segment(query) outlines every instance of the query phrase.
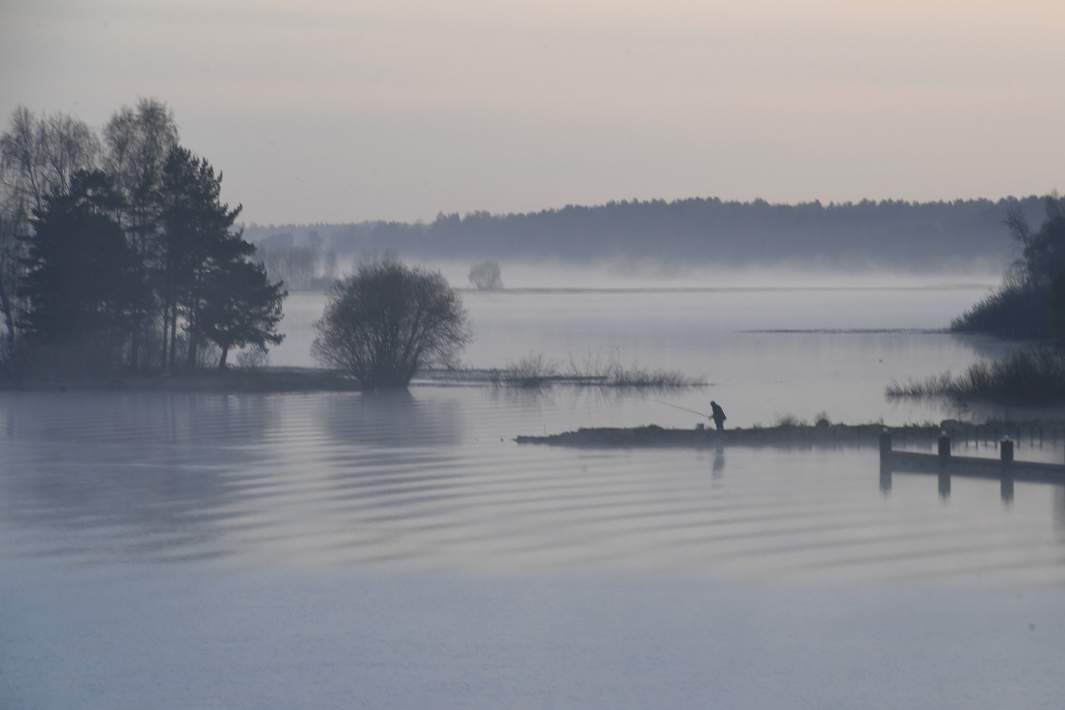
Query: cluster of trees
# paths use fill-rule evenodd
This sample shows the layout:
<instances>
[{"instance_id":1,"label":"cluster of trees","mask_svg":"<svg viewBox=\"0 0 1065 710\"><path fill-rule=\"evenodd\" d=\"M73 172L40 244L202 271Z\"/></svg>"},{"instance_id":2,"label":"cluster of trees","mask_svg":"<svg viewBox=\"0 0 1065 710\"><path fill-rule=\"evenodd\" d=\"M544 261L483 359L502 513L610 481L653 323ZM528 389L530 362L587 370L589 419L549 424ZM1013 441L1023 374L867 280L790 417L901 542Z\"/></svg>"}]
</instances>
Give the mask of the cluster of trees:
<instances>
[{"instance_id":1,"label":"cluster of trees","mask_svg":"<svg viewBox=\"0 0 1065 710\"><path fill-rule=\"evenodd\" d=\"M440 215L431 224L383 222L329 225L248 226L249 238L257 241L281 232L301 236L313 232L329 240L333 249L342 254L380 253L390 249L409 258L538 259L544 258L583 262L607 259L634 259L727 265L789 263L848 268L859 264L929 272L951 265L976 261L1006 263L1010 257L1008 246L1001 238L1000 225L1011 211L1035 219L1043 208L1041 197L916 202L894 200L835 203L772 204L762 200L738 202L710 198L612 202L594 207L572 206L531 213L494 215L486 212Z\"/></svg>"},{"instance_id":2,"label":"cluster of trees","mask_svg":"<svg viewBox=\"0 0 1065 710\"><path fill-rule=\"evenodd\" d=\"M283 281L289 289L298 291L307 290L321 290L333 284L338 274L338 259L335 251L324 248L324 240L316 230L310 230L299 243L291 232L281 232L275 233L256 243L256 247L271 279Z\"/></svg>"},{"instance_id":3,"label":"cluster of trees","mask_svg":"<svg viewBox=\"0 0 1065 710\"><path fill-rule=\"evenodd\" d=\"M231 207L221 200L222 176L205 160L181 145L172 111L162 102L144 98L134 108L124 107L113 114L99 136L78 118L63 114L37 116L21 106L13 113L9 129L0 136L0 308L3 312L4 359L9 369L19 364L79 371L163 371L196 366L212 351L223 368L232 349L251 345L265 349L283 338L276 330L285 294L282 283L272 282L236 223L242 206Z\"/></svg>"},{"instance_id":4,"label":"cluster of trees","mask_svg":"<svg viewBox=\"0 0 1065 710\"><path fill-rule=\"evenodd\" d=\"M1006 219L1006 225L1012 237L1021 248L1021 257L1015 261L1007 274L1003 287L976 305L952 324L954 331L985 332L1012 338L1052 338L1065 342L1065 199L1052 195L1044 200L1045 216L1040 228L1034 228L1024 214L1014 210Z\"/></svg>"}]
</instances>

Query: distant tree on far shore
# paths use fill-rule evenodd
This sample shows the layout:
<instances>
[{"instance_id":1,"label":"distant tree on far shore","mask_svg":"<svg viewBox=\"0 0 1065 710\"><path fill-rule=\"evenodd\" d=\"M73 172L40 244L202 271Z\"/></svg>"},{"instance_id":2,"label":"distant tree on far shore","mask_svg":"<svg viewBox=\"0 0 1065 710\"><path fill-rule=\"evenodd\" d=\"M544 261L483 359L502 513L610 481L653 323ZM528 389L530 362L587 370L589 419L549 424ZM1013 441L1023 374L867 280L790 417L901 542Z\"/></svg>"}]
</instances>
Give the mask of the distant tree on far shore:
<instances>
[{"instance_id":1,"label":"distant tree on far shore","mask_svg":"<svg viewBox=\"0 0 1065 710\"><path fill-rule=\"evenodd\" d=\"M470 282L479 290L500 290L504 288L502 279L500 266L497 261L488 260L477 263L471 268L468 277Z\"/></svg>"},{"instance_id":2,"label":"distant tree on far shore","mask_svg":"<svg viewBox=\"0 0 1065 710\"><path fill-rule=\"evenodd\" d=\"M395 261L385 260L362 265L355 274L337 283L332 290L323 317L314 325L318 333L311 352L322 365L346 371L366 389L405 387L419 369L433 365L451 365L470 338L466 314L459 297L439 272L409 267Z\"/></svg>"}]
</instances>

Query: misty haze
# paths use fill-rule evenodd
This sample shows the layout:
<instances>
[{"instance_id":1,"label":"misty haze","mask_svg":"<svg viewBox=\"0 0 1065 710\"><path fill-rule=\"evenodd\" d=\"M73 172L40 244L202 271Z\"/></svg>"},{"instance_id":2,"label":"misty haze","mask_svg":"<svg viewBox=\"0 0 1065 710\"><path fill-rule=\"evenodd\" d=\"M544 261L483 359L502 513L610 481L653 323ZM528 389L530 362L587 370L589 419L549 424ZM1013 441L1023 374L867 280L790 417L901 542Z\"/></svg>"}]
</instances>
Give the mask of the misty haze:
<instances>
[{"instance_id":1,"label":"misty haze","mask_svg":"<svg viewBox=\"0 0 1065 710\"><path fill-rule=\"evenodd\" d=\"M731 708L1058 708L1065 691L1059 667L1065 648L1065 207L1061 187L1065 11L1057 3L771 2L338 2L12 0L0 3L0 616L0 708Z\"/></svg>"}]
</instances>

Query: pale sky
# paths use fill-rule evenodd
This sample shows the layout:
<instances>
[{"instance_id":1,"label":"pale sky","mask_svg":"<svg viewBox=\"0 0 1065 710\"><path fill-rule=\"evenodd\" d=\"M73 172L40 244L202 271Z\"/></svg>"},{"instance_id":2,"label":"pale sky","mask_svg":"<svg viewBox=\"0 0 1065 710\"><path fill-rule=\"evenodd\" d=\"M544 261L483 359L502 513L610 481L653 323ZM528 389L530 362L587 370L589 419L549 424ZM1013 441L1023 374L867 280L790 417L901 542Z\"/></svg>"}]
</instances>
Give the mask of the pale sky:
<instances>
[{"instance_id":1,"label":"pale sky","mask_svg":"<svg viewBox=\"0 0 1065 710\"><path fill-rule=\"evenodd\" d=\"M308 0L0 0L0 113L6 118L16 105L73 112L98 128L116 107L146 95L166 100L175 110L184 143L224 171L227 200L245 203L245 219L263 223L433 218L437 212L516 211L625 198L706 196L783 201L881 198L930 199L1039 193L1065 187L1065 2L1061 0L904 0L580 1L446 0L441 2Z\"/></svg>"}]
</instances>

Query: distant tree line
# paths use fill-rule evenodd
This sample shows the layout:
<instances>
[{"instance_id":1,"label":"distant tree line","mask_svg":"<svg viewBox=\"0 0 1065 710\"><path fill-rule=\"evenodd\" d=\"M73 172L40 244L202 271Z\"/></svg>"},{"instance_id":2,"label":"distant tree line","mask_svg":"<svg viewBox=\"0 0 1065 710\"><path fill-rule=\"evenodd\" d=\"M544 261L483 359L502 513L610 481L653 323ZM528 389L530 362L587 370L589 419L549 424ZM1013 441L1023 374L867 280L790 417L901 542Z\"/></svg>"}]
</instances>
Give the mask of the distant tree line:
<instances>
[{"instance_id":1,"label":"distant tree line","mask_svg":"<svg viewBox=\"0 0 1065 710\"><path fill-rule=\"evenodd\" d=\"M222 174L181 144L172 111L162 102L143 98L135 108L124 107L114 113L99 136L78 118L64 114L37 115L22 106L14 111L8 128L0 137L0 307L3 317L3 361L8 369L31 368L72 371L167 371L198 366L208 355L223 368L232 349L251 345L264 348L283 339L276 330L285 293L281 282L271 281L235 222L242 211L221 201Z\"/></svg>"},{"instance_id":2,"label":"distant tree line","mask_svg":"<svg viewBox=\"0 0 1065 710\"><path fill-rule=\"evenodd\" d=\"M273 226L249 225L246 234L257 243L279 233L294 235L318 234L339 254L379 253L389 251L412 258L533 259L548 258L582 262L610 259L644 259L668 262L735 266L789 263L830 267L874 266L926 272L977 261L1005 262L1011 257L1008 243L1001 239L1001 225L1011 212L1033 219L1042 211L1042 197L916 202L892 200L837 203L774 204L764 201L738 202L709 198L619 201L591 207L573 206L521 214L441 214L431 223L378 222Z\"/></svg>"}]
</instances>

